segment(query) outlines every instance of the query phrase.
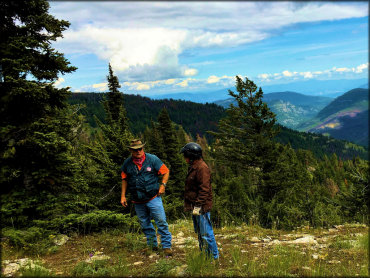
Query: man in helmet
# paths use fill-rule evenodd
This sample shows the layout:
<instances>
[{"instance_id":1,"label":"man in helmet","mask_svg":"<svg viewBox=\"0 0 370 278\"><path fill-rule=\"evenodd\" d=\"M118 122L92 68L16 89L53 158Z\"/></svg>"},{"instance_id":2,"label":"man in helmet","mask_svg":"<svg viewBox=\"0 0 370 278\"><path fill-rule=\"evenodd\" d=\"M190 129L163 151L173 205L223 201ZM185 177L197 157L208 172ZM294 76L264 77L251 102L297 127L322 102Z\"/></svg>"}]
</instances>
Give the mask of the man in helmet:
<instances>
[{"instance_id":1,"label":"man in helmet","mask_svg":"<svg viewBox=\"0 0 370 278\"><path fill-rule=\"evenodd\" d=\"M179 152L183 154L186 161L189 165L188 172L185 183L184 203L185 211L192 211L192 217L195 231L198 235L198 238L200 250L205 250L207 254L213 256L214 259L218 259L219 254L210 218L210 211L212 207L212 198L211 175L210 171L202 156L202 148L196 143L192 142L185 145Z\"/></svg>"},{"instance_id":2,"label":"man in helmet","mask_svg":"<svg viewBox=\"0 0 370 278\"><path fill-rule=\"evenodd\" d=\"M144 233L147 239L147 244L155 250L158 248L156 232L151 222L152 217L154 219L161 237L161 242L165 255L172 256L171 245L171 241L172 237L169 231L165 213L162 202L161 195L165 193L165 187L169 177L169 170L166 166L157 156L144 152L144 145L140 139L133 139L129 148L132 157L127 158L121 167L122 185L121 204L125 207L127 207L126 193L127 189L131 196L132 202L135 206L135 210ZM161 184L159 186L158 179L159 176L163 176Z\"/></svg>"}]
</instances>

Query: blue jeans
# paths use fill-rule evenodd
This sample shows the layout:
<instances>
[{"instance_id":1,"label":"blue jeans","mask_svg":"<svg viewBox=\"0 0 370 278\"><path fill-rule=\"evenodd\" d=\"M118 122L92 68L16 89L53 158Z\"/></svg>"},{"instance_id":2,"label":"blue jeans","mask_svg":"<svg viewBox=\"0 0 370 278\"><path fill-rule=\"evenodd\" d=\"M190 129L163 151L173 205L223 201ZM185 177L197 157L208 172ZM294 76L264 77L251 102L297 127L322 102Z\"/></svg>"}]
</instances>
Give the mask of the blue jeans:
<instances>
[{"instance_id":1,"label":"blue jeans","mask_svg":"<svg viewBox=\"0 0 370 278\"><path fill-rule=\"evenodd\" d=\"M152 200L146 203L142 204L135 204L135 210L139 220L142 229L147 239L147 244L153 247L157 247L158 245L155 228L151 222L152 217L154 219L159 233L161 237L161 243L163 248L171 248L171 243L172 237L170 231L169 233L168 224L166 221L166 217L161 197L157 197Z\"/></svg>"},{"instance_id":2,"label":"blue jeans","mask_svg":"<svg viewBox=\"0 0 370 278\"><path fill-rule=\"evenodd\" d=\"M198 216L192 215L193 222L195 231L198 235L199 246L201 251L203 250L204 245L206 245L206 249L205 250L207 255L213 254L214 259L218 259L219 255L219 254L218 250L213 231L212 225L210 219L210 212L208 212Z\"/></svg>"}]
</instances>

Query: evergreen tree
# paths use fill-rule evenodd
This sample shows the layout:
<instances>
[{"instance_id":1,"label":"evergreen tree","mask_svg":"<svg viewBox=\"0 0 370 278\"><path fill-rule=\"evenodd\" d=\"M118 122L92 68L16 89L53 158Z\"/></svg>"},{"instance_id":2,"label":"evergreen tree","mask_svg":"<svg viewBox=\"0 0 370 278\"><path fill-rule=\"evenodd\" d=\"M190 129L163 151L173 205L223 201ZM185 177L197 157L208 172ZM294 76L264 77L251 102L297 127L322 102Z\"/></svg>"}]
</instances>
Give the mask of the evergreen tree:
<instances>
[{"instance_id":1,"label":"evergreen tree","mask_svg":"<svg viewBox=\"0 0 370 278\"><path fill-rule=\"evenodd\" d=\"M114 74L110 64L109 65L109 74L107 78L109 90L103 103L106 117L104 125L96 116L95 119L102 132L102 137L96 141L94 146L89 146L91 158L95 161L104 169L105 177L105 183L101 187L101 193L97 195L99 201L110 192L114 192L114 194L109 194L99 205L106 208L120 210L122 207L119 202L121 178L120 177L120 167L125 159L130 155L128 148L130 141L133 137L128 127L129 126L123 101L124 100L123 95L118 89L120 87L118 79ZM112 190L118 188L114 191Z\"/></svg>"},{"instance_id":2,"label":"evergreen tree","mask_svg":"<svg viewBox=\"0 0 370 278\"><path fill-rule=\"evenodd\" d=\"M217 158L221 161L234 166L233 167L237 173L250 167L268 167L268 163L265 162L270 159L261 160L271 153L274 146L272 139L279 132L275 125L276 121L274 113L270 111L266 104L262 101L263 93L261 87L257 92L257 87L254 82L246 78L244 82L240 77L236 76L236 87L238 94L229 90L229 94L237 100L237 106L232 105L226 110L227 116L219 121L219 132L209 132L216 137ZM243 161L242 165L238 162Z\"/></svg>"},{"instance_id":3,"label":"evergreen tree","mask_svg":"<svg viewBox=\"0 0 370 278\"><path fill-rule=\"evenodd\" d=\"M164 146L163 144L161 135L158 129L158 123L155 123L152 119L151 122L150 129L148 126L144 133L144 139L146 143L146 151L155 155L162 159L165 159Z\"/></svg>"},{"instance_id":4,"label":"evergreen tree","mask_svg":"<svg viewBox=\"0 0 370 278\"><path fill-rule=\"evenodd\" d=\"M215 190L218 196L227 200L222 203L223 208L233 209L243 221L252 220L266 227L272 226L290 228L304 221L306 217L303 204L304 192L301 187L304 187L308 176L307 170L302 167L290 146L277 145L273 140L279 130L276 126L275 116L262 100L263 92L261 88L257 91L257 86L247 77L244 82L241 78L236 77L236 88L238 93L229 92L237 101L237 106L231 105L227 112L227 117L219 121L219 131L211 133L216 137L215 147L216 169L217 174L215 181L216 186ZM237 207L244 209L230 208L237 199Z\"/></svg>"},{"instance_id":5,"label":"evergreen tree","mask_svg":"<svg viewBox=\"0 0 370 278\"><path fill-rule=\"evenodd\" d=\"M66 100L69 94L68 88L58 89L53 86L59 75L72 72L77 68L70 66L64 56L51 47L51 43L62 36L62 32L70 25L67 21L56 19L48 13L49 5L46 0L33 0L29 1L3 1L0 5L0 27L0 64L2 68L3 82L0 83L1 97L0 119L1 131L1 183L2 193L7 194L9 212L13 208L14 217L20 216L23 220L16 224L22 225L26 219L30 220L45 217L52 217L61 213L69 204L57 201L62 199L71 201L77 192L81 192L86 185L82 179L78 177L79 165L74 154L73 143L80 123L72 109L67 105Z\"/></svg>"},{"instance_id":6,"label":"evergreen tree","mask_svg":"<svg viewBox=\"0 0 370 278\"><path fill-rule=\"evenodd\" d=\"M170 118L166 108L163 108L158 117L158 130L161 136L161 144L163 147L164 157L160 157L166 164L170 170L170 178L169 183L166 189L166 193L171 194L171 200L167 200L171 205L171 211L169 214L173 217L179 217L181 212L183 211L183 200L182 200L184 188L184 183L186 171L186 167L185 162L183 158L179 152L182 146L180 144L178 140L176 130Z\"/></svg>"},{"instance_id":7,"label":"evergreen tree","mask_svg":"<svg viewBox=\"0 0 370 278\"><path fill-rule=\"evenodd\" d=\"M106 121L108 125L116 125L123 131L128 129L128 120L126 116L126 111L124 107L123 94L117 90L121 87L118 80L117 76L114 75L111 65L109 63L109 74L107 77L109 90L107 95L107 99L104 103L105 110L106 114Z\"/></svg>"}]
</instances>

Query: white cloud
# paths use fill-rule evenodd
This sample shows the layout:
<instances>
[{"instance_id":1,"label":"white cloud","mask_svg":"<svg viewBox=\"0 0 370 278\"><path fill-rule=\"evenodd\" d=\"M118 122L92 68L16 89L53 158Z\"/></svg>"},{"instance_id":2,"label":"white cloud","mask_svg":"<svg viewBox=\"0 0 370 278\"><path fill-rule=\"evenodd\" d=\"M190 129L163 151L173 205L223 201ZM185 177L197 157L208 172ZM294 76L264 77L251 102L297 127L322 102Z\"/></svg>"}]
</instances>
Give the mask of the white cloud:
<instances>
[{"instance_id":1,"label":"white cloud","mask_svg":"<svg viewBox=\"0 0 370 278\"><path fill-rule=\"evenodd\" d=\"M292 73L287 70L283 71L282 73L284 76L289 77L293 76L293 73ZM274 75L276 75L275 73Z\"/></svg>"},{"instance_id":2,"label":"white cloud","mask_svg":"<svg viewBox=\"0 0 370 278\"><path fill-rule=\"evenodd\" d=\"M108 90L108 83L99 83L97 84L93 84L92 87L93 89L97 89L99 92L103 92Z\"/></svg>"},{"instance_id":3,"label":"white cloud","mask_svg":"<svg viewBox=\"0 0 370 278\"><path fill-rule=\"evenodd\" d=\"M306 79L308 79L313 78L313 74L312 73L308 71L309 72L301 72L300 75L301 75Z\"/></svg>"},{"instance_id":4,"label":"white cloud","mask_svg":"<svg viewBox=\"0 0 370 278\"><path fill-rule=\"evenodd\" d=\"M190 69L185 69L184 72L184 76L193 76L197 75L198 71L197 69L189 68Z\"/></svg>"},{"instance_id":5,"label":"white cloud","mask_svg":"<svg viewBox=\"0 0 370 278\"><path fill-rule=\"evenodd\" d=\"M175 83L175 79L167 79L169 80L165 80L165 84L167 85L174 84Z\"/></svg>"},{"instance_id":6,"label":"white cloud","mask_svg":"<svg viewBox=\"0 0 370 278\"><path fill-rule=\"evenodd\" d=\"M188 87L189 83L188 85L188 80L183 80L183 81L176 84L178 86L184 87Z\"/></svg>"},{"instance_id":7,"label":"white cloud","mask_svg":"<svg viewBox=\"0 0 370 278\"><path fill-rule=\"evenodd\" d=\"M57 88L62 87L60 85L65 82L65 79L61 77L59 77L57 81L55 81L53 85L55 85L53 86Z\"/></svg>"},{"instance_id":8,"label":"white cloud","mask_svg":"<svg viewBox=\"0 0 370 278\"><path fill-rule=\"evenodd\" d=\"M358 66L357 65L355 72L358 73L362 73L363 71L368 69L369 65L369 63L364 63L366 64L362 64Z\"/></svg>"},{"instance_id":9,"label":"white cloud","mask_svg":"<svg viewBox=\"0 0 370 278\"><path fill-rule=\"evenodd\" d=\"M264 74L266 73L262 74L259 74L258 77L262 79L267 79L272 75L268 74Z\"/></svg>"},{"instance_id":10,"label":"white cloud","mask_svg":"<svg viewBox=\"0 0 370 278\"><path fill-rule=\"evenodd\" d=\"M207 80L208 83L213 84L211 83L216 83L220 81L220 78L216 76L212 75L213 76L209 76Z\"/></svg>"},{"instance_id":11,"label":"white cloud","mask_svg":"<svg viewBox=\"0 0 370 278\"><path fill-rule=\"evenodd\" d=\"M94 54L99 58L110 63L120 79L131 81L147 81L173 79L197 75L197 70L181 64L178 58L180 54L189 49L200 48L215 48L232 47L247 43L259 41L274 35L283 28L305 22L317 22L325 20L334 20L363 17L368 16L368 4L360 2L291 2L287 1L269 2L253 2L247 1L223 2L185 2L181 1L161 2L135 2L130 1L94 2L85 3L84 2L50 2L50 12L58 18L67 20L72 23L70 29L64 32L64 38L56 42L56 47L66 54ZM358 67L357 71L364 70Z\"/></svg>"},{"instance_id":12,"label":"white cloud","mask_svg":"<svg viewBox=\"0 0 370 278\"><path fill-rule=\"evenodd\" d=\"M303 71L305 72L290 71L286 70L281 73L272 73L274 74L262 73L256 77L262 81L268 82L274 80L278 80L283 78L286 80L296 80L300 78L298 77L303 77L304 79L319 78L319 77L332 78L337 75L339 78L339 74L343 74L347 73L358 74L363 73L366 69L367 71L370 63L366 63L360 65L356 67L348 68L350 67L333 67L330 69L318 71Z\"/></svg>"},{"instance_id":13,"label":"white cloud","mask_svg":"<svg viewBox=\"0 0 370 278\"><path fill-rule=\"evenodd\" d=\"M147 84L139 84L136 88L136 90L140 90L138 91L145 90L149 90L150 88L151 87Z\"/></svg>"}]
</instances>

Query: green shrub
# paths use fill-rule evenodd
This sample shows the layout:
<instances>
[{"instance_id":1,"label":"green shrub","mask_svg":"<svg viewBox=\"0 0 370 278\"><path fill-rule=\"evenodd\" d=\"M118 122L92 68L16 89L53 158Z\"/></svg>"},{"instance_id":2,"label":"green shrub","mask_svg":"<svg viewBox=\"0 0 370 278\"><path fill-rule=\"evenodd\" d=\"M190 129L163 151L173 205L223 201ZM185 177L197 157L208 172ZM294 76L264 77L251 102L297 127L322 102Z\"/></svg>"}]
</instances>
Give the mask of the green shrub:
<instances>
[{"instance_id":1,"label":"green shrub","mask_svg":"<svg viewBox=\"0 0 370 278\"><path fill-rule=\"evenodd\" d=\"M110 271L109 267L106 266L106 262L104 261L99 261L99 260L91 263L83 262L79 262L75 267L72 272L73 276L108 276L111 271Z\"/></svg>"},{"instance_id":2,"label":"green shrub","mask_svg":"<svg viewBox=\"0 0 370 278\"><path fill-rule=\"evenodd\" d=\"M47 220L35 220L34 223L41 227L47 227L51 229L56 230L60 232L69 234L73 232L88 234L89 233L102 231L108 228L118 228L122 231L130 232L140 230L140 225L136 216L132 217L128 214L123 214L105 210L97 210L89 213L83 214L71 214L61 217L46 221Z\"/></svg>"},{"instance_id":3,"label":"green shrub","mask_svg":"<svg viewBox=\"0 0 370 278\"><path fill-rule=\"evenodd\" d=\"M28 252L35 252L38 254L42 254L46 252L48 248L52 245L52 243L48 236L51 232L42 228L36 227L31 227L24 230L19 230L11 228L6 228L2 230L3 235L8 241L10 245L20 248Z\"/></svg>"},{"instance_id":4,"label":"green shrub","mask_svg":"<svg viewBox=\"0 0 370 278\"><path fill-rule=\"evenodd\" d=\"M25 266L20 268L19 270L20 276L27 277L51 277L49 276L53 273L51 271L40 265L36 264L33 265L29 264Z\"/></svg>"}]
</instances>

